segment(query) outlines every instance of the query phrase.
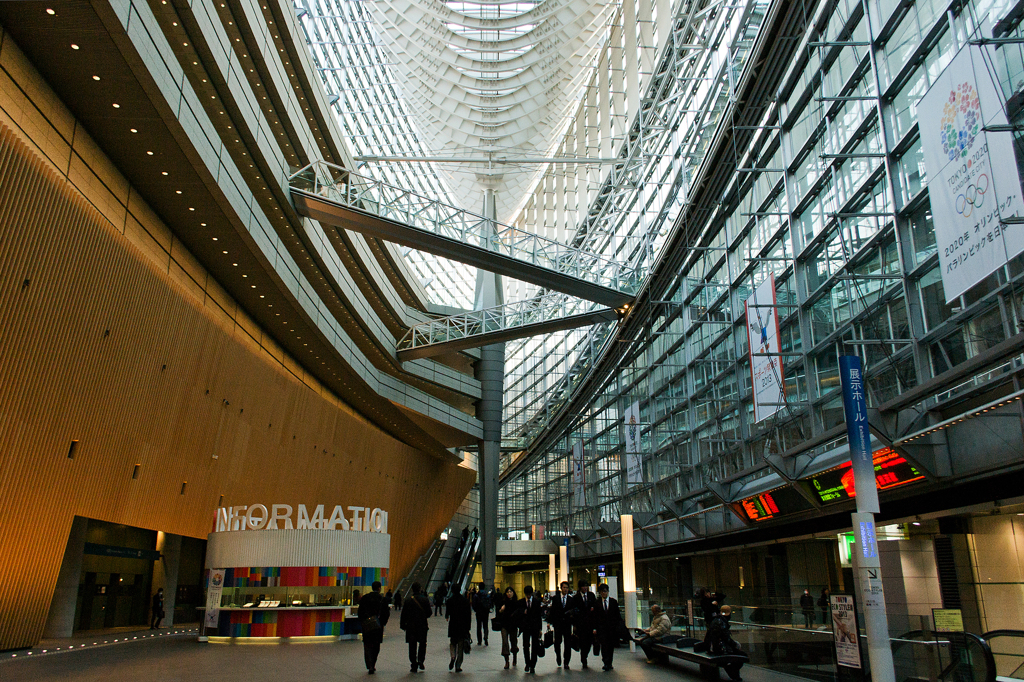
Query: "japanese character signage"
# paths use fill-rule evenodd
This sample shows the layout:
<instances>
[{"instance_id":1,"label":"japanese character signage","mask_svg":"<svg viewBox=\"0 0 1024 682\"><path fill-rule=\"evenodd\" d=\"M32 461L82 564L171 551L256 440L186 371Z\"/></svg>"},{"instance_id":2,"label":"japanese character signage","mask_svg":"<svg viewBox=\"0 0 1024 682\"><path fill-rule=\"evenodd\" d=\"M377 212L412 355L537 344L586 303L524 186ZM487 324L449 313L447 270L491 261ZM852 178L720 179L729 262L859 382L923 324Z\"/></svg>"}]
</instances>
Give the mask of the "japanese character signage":
<instances>
[{"instance_id":1,"label":"japanese character signage","mask_svg":"<svg viewBox=\"0 0 1024 682\"><path fill-rule=\"evenodd\" d=\"M640 430L641 430L639 401L636 401L627 409L624 416L625 428L625 457L627 477L627 488L642 484L643 480Z\"/></svg>"},{"instance_id":2,"label":"japanese character signage","mask_svg":"<svg viewBox=\"0 0 1024 682\"><path fill-rule=\"evenodd\" d=\"M870 442L871 438L868 422L865 388L860 359L858 356L839 356L840 374L849 445L855 483L857 508L858 512L879 512L879 507L874 466Z\"/></svg>"},{"instance_id":3,"label":"japanese character signage","mask_svg":"<svg viewBox=\"0 0 1024 682\"><path fill-rule=\"evenodd\" d=\"M753 391L755 422L760 422L781 410L785 403L783 368L780 359L779 336L774 275L771 276L759 285L745 303L745 307Z\"/></svg>"},{"instance_id":4,"label":"japanese character signage","mask_svg":"<svg viewBox=\"0 0 1024 682\"><path fill-rule=\"evenodd\" d=\"M1021 194L1021 181L1014 154L1014 141L995 81L995 50L990 46L971 45L961 50L917 105L917 111L943 286L947 303L951 302L1024 250L1024 225L1006 225L1006 218L1024 215ZM1001 126L1002 130L992 131L993 126Z\"/></svg>"},{"instance_id":5,"label":"japanese character signage","mask_svg":"<svg viewBox=\"0 0 1024 682\"><path fill-rule=\"evenodd\" d=\"M583 443L579 441L573 444L571 456L572 469L573 501L574 506L578 509L586 506L585 497L585 473Z\"/></svg>"}]
</instances>

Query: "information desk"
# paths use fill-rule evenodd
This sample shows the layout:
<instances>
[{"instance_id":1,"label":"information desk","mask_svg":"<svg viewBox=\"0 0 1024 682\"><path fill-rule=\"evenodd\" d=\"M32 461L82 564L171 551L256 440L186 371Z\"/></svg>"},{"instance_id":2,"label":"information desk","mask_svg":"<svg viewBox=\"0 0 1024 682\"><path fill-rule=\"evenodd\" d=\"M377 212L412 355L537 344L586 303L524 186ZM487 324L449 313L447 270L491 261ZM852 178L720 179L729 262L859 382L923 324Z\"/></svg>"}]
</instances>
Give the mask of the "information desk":
<instances>
[{"instance_id":1,"label":"information desk","mask_svg":"<svg viewBox=\"0 0 1024 682\"><path fill-rule=\"evenodd\" d=\"M312 529L222 531L210 534L207 549L207 612L204 619L208 641L219 642L258 639L265 641L274 639L331 640L355 638L359 631L356 612L359 596L370 591L373 582L380 581L387 590L390 536L377 532Z\"/></svg>"},{"instance_id":2,"label":"information desk","mask_svg":"<svg viewBox=\"0 0 1024 682\"><path fill-rule=\"evenodd\" d=\"M256 607L220 607L218 619L217 636L211 635L208 641L220 643L245 638L299 638L312 641L320 639L328 640L355 639L359 633L358 620L355 616L356 607L346 606L318 606L314 607L296 606L262 608Z\"/></svg>"}]
</instances>

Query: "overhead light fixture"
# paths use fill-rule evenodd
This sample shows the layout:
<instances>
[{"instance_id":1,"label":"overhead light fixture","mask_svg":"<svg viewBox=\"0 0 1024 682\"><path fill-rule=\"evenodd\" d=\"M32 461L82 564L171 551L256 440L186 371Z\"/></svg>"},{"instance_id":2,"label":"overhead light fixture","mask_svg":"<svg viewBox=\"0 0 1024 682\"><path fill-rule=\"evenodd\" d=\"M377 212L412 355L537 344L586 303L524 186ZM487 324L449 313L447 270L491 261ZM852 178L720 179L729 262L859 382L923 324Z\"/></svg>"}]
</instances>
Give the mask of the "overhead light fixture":
<instances>
[{"instance_id":1,"label":"overhead light fixture","mask_svg":"<svg viewBox=\"0 0 1024 682\"><path fill-rule=\"evenodd\" d=\"M47 8L46 11L47 14L51 15L51 16L56 14L56 12L51 8Z\"/></svg>"},{"instance_id":2,"label":"overhead light fixture","mask_svg":"<svg viewBox=\"0 0 1024 682\"><path fill-rule=\"evenodd\" d=\"M113 108L119 109L120 107L121 106L117 103L114 103L112 104Z\"/></svg>"},{"instance_id":3,"label":"overhead light fixture","mask_svg":"<svg viewBox=\"0 0 1024 682\"><path fill-rule=\"evenodd\" d=\"M76 44L71 44L71 48L75 50L79 50L81 48Z\"/></svg>"},{"instance_id":4,"label":"overhead light fixture","mask_svg":"<svg viewBox=\"0 0 1024 682\"><path fill-rule=\"evenodd\" d=\"M97 75L93 75L92 77L94 81L99 81L102 79Z\"/></svg>"}]
</instances>

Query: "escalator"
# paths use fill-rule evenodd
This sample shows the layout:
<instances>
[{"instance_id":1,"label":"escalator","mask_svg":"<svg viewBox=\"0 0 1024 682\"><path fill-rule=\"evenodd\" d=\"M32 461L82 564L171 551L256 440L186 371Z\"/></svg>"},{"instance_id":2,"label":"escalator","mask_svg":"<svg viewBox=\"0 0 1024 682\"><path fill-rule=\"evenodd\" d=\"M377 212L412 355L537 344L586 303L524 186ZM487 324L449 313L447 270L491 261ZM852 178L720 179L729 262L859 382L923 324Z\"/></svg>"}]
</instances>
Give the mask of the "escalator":
<instances>
[{"instance_id":1,"label":"escalator","mask_svg":"<svg viewBox=\"0 0 1024 682\"><path fill-rule=\"evenodd\" d=\"M913 630L890 640L897 682L933 682L937 681L960 682L997 682L996 663L986 638L968 632L940 633L923 630Z\"/></svg>"},{"instance_id":2,"label":"escalator","mask_svg":"<svg viewBox=\"0 0 1024 682\"><path fill-rule=\"evenodd\" d=\"M1001 629L985 633L981 636L989 645L995 662L997 682L1016 682L1024 680L1024 630L1013 630Z\"/></svg>"},{"instance_id":3,"label":"escalator","mask_svg":"<svg viewBox=\"0 0 1024 682\"><path fill-rule=\"evenodd\" d=\"M445 582L449 587L449 595L455 591L465 593L476 566L480 545L479 531L474 530L469 534L463 536L445 574Z\"/></svg>"}]
</instances>

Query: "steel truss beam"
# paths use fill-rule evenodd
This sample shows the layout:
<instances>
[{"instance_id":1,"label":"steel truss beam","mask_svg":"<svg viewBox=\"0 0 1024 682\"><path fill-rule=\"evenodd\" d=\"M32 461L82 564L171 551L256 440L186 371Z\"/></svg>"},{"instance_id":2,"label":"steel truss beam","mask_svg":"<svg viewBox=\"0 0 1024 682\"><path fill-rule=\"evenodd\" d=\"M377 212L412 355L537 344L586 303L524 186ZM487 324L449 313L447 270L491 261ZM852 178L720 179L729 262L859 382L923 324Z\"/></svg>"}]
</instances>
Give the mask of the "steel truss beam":
<instances>
[{"instance_id":1,"label":"steel truss beam","mask_svg":"<svg viewBox=\"0 0 1024 682\"><path fill-rule=\"evenodd\" d=\"M316 161L290 176L291 195L299 214L333 226L351 230L468 264L482 269L615 308L630 302L640 283L640 271L629 270L603 257L526 231L489 220L479 215L323 161Z\"/></svg>"}]
</instances>

